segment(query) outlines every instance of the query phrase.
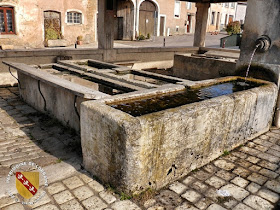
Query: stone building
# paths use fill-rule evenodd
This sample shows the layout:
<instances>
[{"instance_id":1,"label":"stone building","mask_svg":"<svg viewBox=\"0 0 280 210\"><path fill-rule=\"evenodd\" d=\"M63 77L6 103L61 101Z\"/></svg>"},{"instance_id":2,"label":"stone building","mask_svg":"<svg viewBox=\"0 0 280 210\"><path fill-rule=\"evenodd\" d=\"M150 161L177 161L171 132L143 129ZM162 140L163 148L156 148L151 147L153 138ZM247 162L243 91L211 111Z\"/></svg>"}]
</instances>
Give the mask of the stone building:
<instances>
[{"instance_id":1,"label":"stone building","mask_svg":"<svg viewBox=\"0 0 280 210\"><path fill-rule=\"evenodd\" d=\"M236 9L236 13L235 20L241 22L239 23L244 24L245 20L247 6L247 2L238 2L237 5Z\"/></svg>"},{"instance_id":2,"label":"stone building","mask_svg":"<svg viewBox=\"0 0 280 210\"><path fill-rule=\"evenodd\" d=\"M97 4L97 0L39 0L35 1L27 0L0 0L0 45L12 45L16 47L26 47L39 48L43 47L47 44L47 40L52 39L58 40L55 44L62 45L70 45L75 43L78 36L82 36L85 43L95 42L96 38L96 26Z\"/></svg>"},{"instance_id":3,"label":"stone building","mask_svg":"<svg viewBox=\"0 0 280 210\"><path fill-rule=\"evenodd\" d=\"M221 3L211 4L209 11L208 22L207 31L210 32L216 31L220 31L226 27L226 26L229 22L233 22L235 18L237 3L233 2L229 2L225 3Z\"/></svg>"},{"instance_id":4,"label":"stone building","mask_svg":"<svg viewBox=\"0 0 280 210\"><path fill-rule=\"evenodd\" d=\"M178 0L121 0L117 2L117 18L115 18L115 31L114 38L117 39L129 40L133 39L141 34L145 36L149 35L154 36L165 36L177 34L193 33L195 24L195 16L196 8L194 3L188 2L181 2Z\"/></svg>"}]
</instances>

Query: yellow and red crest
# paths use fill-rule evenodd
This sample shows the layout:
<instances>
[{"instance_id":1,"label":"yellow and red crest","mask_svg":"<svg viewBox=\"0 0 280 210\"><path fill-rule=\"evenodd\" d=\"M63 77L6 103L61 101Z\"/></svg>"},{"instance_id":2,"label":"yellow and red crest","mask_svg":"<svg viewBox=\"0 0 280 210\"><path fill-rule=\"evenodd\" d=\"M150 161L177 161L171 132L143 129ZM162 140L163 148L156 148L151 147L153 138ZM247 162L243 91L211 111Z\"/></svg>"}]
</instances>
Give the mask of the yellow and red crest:
<instances>
[{"instance_id":1,"label":"yellow and red crest","mask_svg":"<svg viewBox=\"0 0 280 210\"><path fill-rule=\"evenodd\" d=\"M30 199L31 198L36 194L39 189L39 172L16 172L16 187L19 194L26 199Z\"/></svg>"}]
</instances>

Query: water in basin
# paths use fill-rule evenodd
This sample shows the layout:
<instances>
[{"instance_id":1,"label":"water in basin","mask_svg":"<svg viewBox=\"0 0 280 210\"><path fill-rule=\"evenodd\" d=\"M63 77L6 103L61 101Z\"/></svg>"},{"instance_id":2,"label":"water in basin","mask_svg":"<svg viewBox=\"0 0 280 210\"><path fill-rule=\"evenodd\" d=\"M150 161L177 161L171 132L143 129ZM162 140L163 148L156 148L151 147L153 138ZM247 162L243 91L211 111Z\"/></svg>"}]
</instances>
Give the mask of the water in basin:
<instances>
[{"instance_id":1,"label":"water in basin","mask_svg":"<svg viewBox=\"0 0 280 210\"><path fill-rule=\"evenodd\" d=\"M196 89L187 89L184 91L163 95L156 96L152 98L148 98L131 101L124 102L119 104L108 104L112 107L118 109L127 113L135 117L151 113L161 111L167 109L205 100L225 95L231 94L235 92L246 90L263 85L262 83L249 82L248 80L245 84L244 80L240 80L236 80Z\"/></svg>"}]
</instances>

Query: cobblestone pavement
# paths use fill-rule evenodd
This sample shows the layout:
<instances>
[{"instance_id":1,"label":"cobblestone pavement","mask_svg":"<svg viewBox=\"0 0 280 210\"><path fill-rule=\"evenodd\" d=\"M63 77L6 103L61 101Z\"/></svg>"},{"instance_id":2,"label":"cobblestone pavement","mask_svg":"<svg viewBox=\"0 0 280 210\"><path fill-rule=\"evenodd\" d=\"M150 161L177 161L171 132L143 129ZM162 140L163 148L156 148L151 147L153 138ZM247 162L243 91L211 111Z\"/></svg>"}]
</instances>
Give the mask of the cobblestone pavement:
<instances>
[{"instance_id":1,"label":"cobblestone pavement","mask_svg":"<svg viewBox=\"0 0 280 210\"><path fill-rule=\"evenodd\" d=\"M280 209L279 203L280 195L280 130L274 129L238 148L231 152L225 154L204 167L194 171L184 178L157 192L148 191L140 196L136 196L131 200L121 200L128 196L115 194L113 189L104 187L81 168L81 152L79 144L79 136L72 131L62 126L54 120L41 114L20 100L18 96L17 88L0 88L0 183L2 188L1 180L5 180L6 176L14 165L23 161L32 161L49 171L49 185L46 189L47 194L38 202L31 206L24 205L17 203L11 198L0 194L0 210L12 210L31 209L44 210L69 209L73 210L92 209L96 210L100 209L131 210L146 209L151 210L176 209L174 210L197 209L220 210L226 209L243 210L255 209L259 210L270 209Z\"/></svg>"}]
</instances>

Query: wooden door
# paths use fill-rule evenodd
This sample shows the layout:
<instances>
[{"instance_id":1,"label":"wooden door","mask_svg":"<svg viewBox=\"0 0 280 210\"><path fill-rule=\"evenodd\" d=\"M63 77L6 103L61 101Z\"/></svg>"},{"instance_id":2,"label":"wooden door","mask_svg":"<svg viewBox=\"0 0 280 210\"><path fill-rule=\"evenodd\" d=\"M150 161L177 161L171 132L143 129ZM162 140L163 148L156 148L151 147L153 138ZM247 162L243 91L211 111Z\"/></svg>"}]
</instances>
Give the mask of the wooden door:
<instances>
[{"instance_id":1,"label":"wooden door","mask_svg":"<svg viewBox=\"0 0 280 210\"><path fill-rule=\"evenodd\" d=\"M165 21L165 17L161 16L160 19L160 36L164 36L164 29Z\"/></svg>"},{"instance_id":2,"label":"wooden door","mask_svg":"<svg viewBox=\"0 0 280 210\"><path fill-rule=\"evenodd\" d=\"M191 15L188 15L188 19L187 28L187 33L190 33L191 31L190 32L191 28Z\"/></svg>"},{"instance_id":3,"label":"wooden door","mask_svg":"<svg viewBox=\"0 0 280 210\"><path fill-rule=\"evenodd\" d=\"M62 38L61 29L61 16L59 12L51 11L45 11L44 14L44 25L45 37L45 41L50 40L60 39Z\"/></svg>"},{"instance_id":4,"label":"wooden door","mask_svg":"<svg viewBox=\"0 0 280 210\"><path fill-rule=\"evenodd\" d=\"M147 36L147 34L154 35L155 29L155 20L156 8L154 4L152 2L148 1L144 1L140 6L139 19L139 33L145 36Z\"/></svg>"}]
</instances>

